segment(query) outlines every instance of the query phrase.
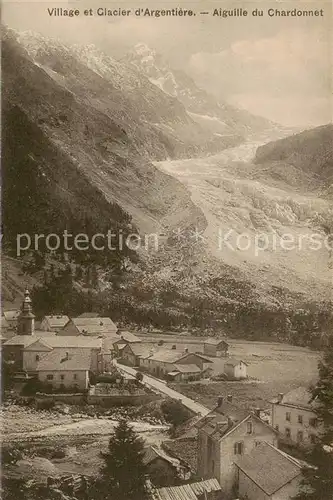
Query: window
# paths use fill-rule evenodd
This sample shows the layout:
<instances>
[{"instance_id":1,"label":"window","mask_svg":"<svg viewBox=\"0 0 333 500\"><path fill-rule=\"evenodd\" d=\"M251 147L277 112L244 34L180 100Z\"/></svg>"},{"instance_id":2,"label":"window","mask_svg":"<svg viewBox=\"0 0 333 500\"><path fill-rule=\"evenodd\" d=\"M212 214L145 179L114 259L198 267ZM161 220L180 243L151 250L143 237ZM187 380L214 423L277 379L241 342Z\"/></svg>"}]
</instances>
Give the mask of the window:
<instances>
[{"instance_id":1,"label":"window","mask_svg":"<svg viewBox=\"0 0 333 500\"><path fill-rule=\"evenodd\" d=\"M40 356L38 355L37 356L36 354L35 359L37 362L40 360Z\"/></svg>"},{"instance_id":2,"label":"window","mask_svg":"<svg viewBox=\"0 0 333 500\"><path fill-rule=\"evenodd\" d=\"M297 434L297 442L299 443L303 442L303 431L298 431Z\"/></svg>"},{"instance_id":3,"label":"window","mask_svg":"<svg viewBox=\"0 0 333 500\"><path fill-rule=\"evenodd\" d=\"M303 424L303 416L302 415L298 415L298 423Z\"/></svg>"},{"instance_id":4,"label":"window","mask_svg":"<svg viewBox=\"0 0 333 500\"><path fill-rule=\"evenodd\" d=\"M291 432L290 428L285 428L285 434L286 438L290 439L291 437Z\"/></svg>"},{"instance_id":5,"label":"window","mask_svg":"<svg viewBox=\"0 0 333 500\"><path fill-rule=\"evenodd\" d=\"M234 454L240 455L243 454L244 444L243 442L236 442L234 445Z\"/></svg>"},{"instance_id":6,"label":"window","mask_svg":"<svg viewBox=\"0 0 333 500\"><path fill-rule=\"evenodd\" d=\"M74 374L73 377L74 380L78 379L77 378L77 374Z\"/></svg>"},{"instance_id":7,"label":"window","mask_svg":"<svg viewBox=\"0 0 333 500\"><path fill-rule=\"evenodd\" d=\"M310 434L310 440L311 444L316 444L317 440L317 436L314 434Z\"/></svg>"},{"instance_id":8,"label":"window","mask_svg":"<svg viewBox=\"0 0 333 500\"><path fill-rule=\"evenodd\" d=\"M251 421L250 421L248 422L247 423L247 434L252 434L253 432L253 425Z\"/></svg>"},{"instance_id":9,"label":"window","mask_svg":"<svg viewBox=\"0 0 333 500\"><path fill-rule=\"evenodd\" d=\"M279 431L279 425L275 425L275 430L278 431Z\"/></svg>"},{"instance_id":10,"label":"window","mask_svg":"<svg viewBox=\"0 0 333 500\"><path fill-rule=\"evenodd\" d=\"M289 422L291 421L291 413L290 412L286 412L286 421L290 421Z\"/></svg>"},{"instance_id":11,"label":"window","mask_svg":"<svg viewBox=\"0 0 333 500\"><path fill-rule=\"evenodd\" d=\"M313 417L315 418L310 418L309 421L310 426L315 427L317 427L318 423L318 422L317 418Z\"/></svg>"},{"instance_id":12,"label":"window","mask_svg":"<svg viewBox=\"0 0 333 500\"><path fill-rule=\"evenodd\" d=\"M60 376L61 381L62 379L63 381L65 377L62 373Z\"/></svg>"},{"instance_id":13,"label":"window","mask_svg":"<svg viewBox=\"0 0 333 500\"><path fill-rule=\"evenodd\" d=\"M255 441L255 447L259 446L261 443L261 441Z\"/></svg>"},{"instance_id":14,"label":"window","mask_svg":"<svg viewBox=\"0 0 333 500\"><path fill-rule=\"evenodd\" d=\"M54 375L48 374L47 376L47 380L53 380L54 377L52 376Z\"/></svg>"}]
</instances>

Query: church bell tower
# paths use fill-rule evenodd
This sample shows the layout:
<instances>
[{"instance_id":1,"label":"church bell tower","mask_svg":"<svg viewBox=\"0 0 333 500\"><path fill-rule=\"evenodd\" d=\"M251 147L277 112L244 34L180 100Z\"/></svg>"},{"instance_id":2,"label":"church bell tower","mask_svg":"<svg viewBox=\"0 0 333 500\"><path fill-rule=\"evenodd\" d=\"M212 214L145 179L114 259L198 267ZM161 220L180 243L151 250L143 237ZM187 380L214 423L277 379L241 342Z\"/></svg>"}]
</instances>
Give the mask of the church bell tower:
<instances>
[{"instance_id":1,"label":"church bell tower","mask_svg":"<svg viewBox=\"0 0 333 500\"><path fill-rule=\"evenodd\" d=\"M34 324L35 316L32 312L32 303L28 289L26 289L24 299L21 307L21 311L18 317L18 322L17 327L19 335L34 335Z\"/></svg>"}]
</instances>

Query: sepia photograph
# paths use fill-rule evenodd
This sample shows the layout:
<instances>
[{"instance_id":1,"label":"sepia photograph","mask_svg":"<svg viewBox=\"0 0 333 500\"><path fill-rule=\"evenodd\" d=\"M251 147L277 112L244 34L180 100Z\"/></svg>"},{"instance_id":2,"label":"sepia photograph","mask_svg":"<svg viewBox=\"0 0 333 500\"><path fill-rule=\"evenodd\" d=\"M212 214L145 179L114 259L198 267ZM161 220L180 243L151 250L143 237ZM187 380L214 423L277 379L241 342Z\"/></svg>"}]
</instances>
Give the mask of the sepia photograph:
<instances>
[{"instance_id":1,"label":"sepia photograph","mask_svg":"<svg viewBox=\"0 0 333 500\"><path fill-rule=\"evenodd\" d=\"M155 0L102 0L3 0L1 28L1 367L1 499L6 500L333 500L333 197L332 4L330 0Z\"/></svg>"}]
</instances>

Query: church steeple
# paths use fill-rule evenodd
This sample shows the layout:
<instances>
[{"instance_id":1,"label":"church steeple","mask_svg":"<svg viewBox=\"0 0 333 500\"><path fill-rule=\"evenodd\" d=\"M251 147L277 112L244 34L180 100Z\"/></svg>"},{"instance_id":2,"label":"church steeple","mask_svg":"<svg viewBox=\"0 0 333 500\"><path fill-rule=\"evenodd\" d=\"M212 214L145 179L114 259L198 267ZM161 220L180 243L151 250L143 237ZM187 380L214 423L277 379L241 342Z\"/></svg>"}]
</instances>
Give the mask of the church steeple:
<instances>
[{"instance_id":1,"label":"church steeple","mask_svg":"<svg viewBox=\"0 0 333 500\"><path fill-rule=\"evenodd\" d=\"M29 290L27 288L25 291L24 299L22 303L20 315L18 317L18 335L34 335L34 321L35 317L32 311L32 302L30 296Z\"/></svg>"}]
</instances>

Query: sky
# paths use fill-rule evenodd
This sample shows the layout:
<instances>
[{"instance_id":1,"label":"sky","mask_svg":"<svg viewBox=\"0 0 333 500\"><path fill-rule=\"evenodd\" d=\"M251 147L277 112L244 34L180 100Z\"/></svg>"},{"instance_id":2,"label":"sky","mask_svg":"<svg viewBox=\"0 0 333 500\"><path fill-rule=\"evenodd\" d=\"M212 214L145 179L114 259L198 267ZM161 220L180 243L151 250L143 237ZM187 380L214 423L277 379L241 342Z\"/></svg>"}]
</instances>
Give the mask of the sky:
<instances>
[{"instance_id":1,"label":"sky","mask_svg":"<svg viewBox=\"0 0 333 500\"><path fill-rule=\"evenodd\" d=\"M180 1L176 3L160 0L148 4L142 0L134 2L115 2L76 0L70 4L66 0L57 3L48 1L38 2L3 0L2 19L9 27L20 30L35 30L47 36L59 38L68 43L94 44L111 55L120 56L138 42L144 42L161 54L175 67L185 70L199 85L220 99L287 126L309 127L327 123L332 120L332 5L330 1L264 0L249 1L235 0L231 3L225 0ZM122 7L135 9L140 6L163 9L179 6L199 12L203 10L211 12L215 7L230 10L240 7L249 11L248 17L233 17L225 18L198 15L191 18L137 18L133 16L120 18L98 16L73 18L50 17L47 13L47 7L75 7L81 9L102 7L113 8ZM289 10L297 7L302 10L324 9L324 17L271 18L266 15L260 18L251 16L253 8L263 9L265 14L269 8Z\"/></svg>"}]
</instances>

